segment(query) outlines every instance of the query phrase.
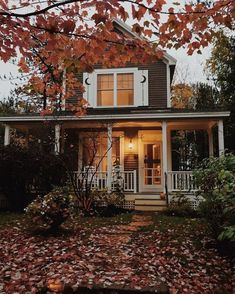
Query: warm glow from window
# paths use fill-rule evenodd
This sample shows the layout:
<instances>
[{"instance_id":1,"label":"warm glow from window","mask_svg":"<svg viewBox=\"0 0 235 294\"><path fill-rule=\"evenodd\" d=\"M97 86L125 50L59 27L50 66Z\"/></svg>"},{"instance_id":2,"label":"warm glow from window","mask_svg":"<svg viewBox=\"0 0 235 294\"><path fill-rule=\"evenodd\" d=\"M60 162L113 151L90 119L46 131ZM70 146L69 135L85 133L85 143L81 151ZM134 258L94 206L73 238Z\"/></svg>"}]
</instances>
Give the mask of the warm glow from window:
<instances>
[{"instance_id":1,"label":"warm glow from window","mask_svg":"<svg viewBox=\"0 0 235 294\"><path fill-rule=\"evenodd\" d=\"M115 73L111 74L97 74L97 106L123 106L134 105L134 73Z\"/></svg>"},{"instance_id":2,"label":"warm glow from window","mask_svg":"<svg viewBox=\"0 0 235 294\"><path fill-rule=\"evenodd\" d=\"M97 105L100 106L113 106L114 102L114 75L112 74L103 74L97 76Z\"/></svg>"},{"instance_id":3,"label":"warm glow from window","mask_svg":"<svg viewBox=\"0 0 235 294\"><path fill-rule=\"evenodd\" d=\"M133 74L131 73L127 73L129 74L117 74L117 105L133 105L134 99L134 89Z\"/></svg>"}]
</instances>

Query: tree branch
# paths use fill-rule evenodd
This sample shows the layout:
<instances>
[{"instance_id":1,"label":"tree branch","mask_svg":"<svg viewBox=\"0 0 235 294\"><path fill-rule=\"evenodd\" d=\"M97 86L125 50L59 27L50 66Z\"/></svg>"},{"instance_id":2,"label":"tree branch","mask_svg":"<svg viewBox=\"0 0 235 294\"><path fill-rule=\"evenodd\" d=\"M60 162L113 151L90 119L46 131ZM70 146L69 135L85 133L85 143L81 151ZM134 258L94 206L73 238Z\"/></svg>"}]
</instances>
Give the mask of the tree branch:
<instances>
[{"instance_id":1,"label":"tree branch","mask_svg":"<svg viewBox=\"0 0 235 294\"><path fill-rule=\"evenodd\" d=\"M213 11L213 7L211 8L206 9L199 11L192 11L188 12L182 11L177 12L161 11L150 7L142 3L136 2L136 0L118 0L118 2L122 2L127 3L134 4L134 5L142 7L149 11L156 13L162 14L165 15L184 15L201 14L205 14L211 11ZM231 0L229 1L223 1L225 2L222 6L221 4L221 8L224 7L229 6L233 1ZM215 1L214 6L216 3Z\"/></svg>"},{"instance_id":2,"label":"tree branch","mask_svg":"<svg viewBox=\"0 0 235 294\"><path fill-rule=\"evenodd\" d=\"M58 7L63 6L67 4L70 4L78 2L83 2L87 0L65 0L67 1L58 2L48 6L39 10L34 11L27 13L19 13L9 12L3 11L5 12L0 12L0 15L5 16L9 16L13 17L22 18L34 16L42 14L44 14L48 11Z\"/></svg>"},{"instance_id":3,"label":"tree branch","mask_svg":"<svg viewBox=\"0 0 235 294\"><path fill-rule=\"evenodd\" d=\"M75 37L93 40L97 39L97 37L90 35L81 34L73 33L68 33L53 29L45 28L46 27L34 26L32 24L32 27L37 29L39 30L43 30L49 33L53 34L57 34L64 35L70 37ZM122 40L127 42L126 44L122 44L124 43L120 41L116 41L105 39L103 39L103 41L109 43L117 45L126 45L130 47L135 47L137 46L132 43L128 43L128 40Z\"/></svg>"},{"instance_id":4,"label":"tree branch","mask_svg":"<svg viewBox=\"0 0 235 294\"><path fill-rule=\"evenodd\" d=\"M69 4L71 4L79 2L81 3L86 1L88 0L65 0L67 1L58 2L50 5L44 8L27 13L17 13L4 11L0 12L0 16L7 16L21 18L29 17L44 14L50 10ZM211 11L213 11L213 7L211 8L205 9L201 11L192 11L188 12L182 11L177 12L161 11L150 7L142 3L137 2L134 0L118 0L118 2L124 3L128 3L136 5L144 8L149 11L156 13L167 15L183 15L202 14L207 13ZM229 1L224 1L224 4L221 5L221 8L230 5L233 1L231 0ZM216 5L217 1L213 4Z\"/></svg>"}]
</instances>

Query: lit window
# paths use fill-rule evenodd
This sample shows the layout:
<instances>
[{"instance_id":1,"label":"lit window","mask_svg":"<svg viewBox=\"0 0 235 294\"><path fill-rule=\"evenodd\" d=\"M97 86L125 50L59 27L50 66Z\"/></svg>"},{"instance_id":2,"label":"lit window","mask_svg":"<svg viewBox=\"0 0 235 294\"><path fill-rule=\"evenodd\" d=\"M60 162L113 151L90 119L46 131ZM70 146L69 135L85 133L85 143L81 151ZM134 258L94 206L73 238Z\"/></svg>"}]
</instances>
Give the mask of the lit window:
<instances>
[{"instance_id":1,"label":"lit window","mask_svg":"<svg viewBox=\"0 0 235 294\"><path fill-rule=\"evenodd\" d=\"M97 74L97 106L121 106L134 105L134 73L114 73L110 74Z\"/></svg>"},{"instance_id":2,"label":"lit window","mask_svg":"<svg viewBox=\"0 0 235 294\"><path fill-rule=\"evenodd\" d=\"M113 106L114 104L114 75L112 74L101 74L97 76L97 105L100 106Z\"/></svg>"},{"instance_id":3,"label":"lit window","mask_svg":"<svg viewBox=\"0 0 235 294\"><path fill-rule=\"evenodd\" d=\"M129 74L117 74L117 105L133 105L134 103L134 89L133 74L131 73L127 73Z\"/></svg>"}]
</instances>

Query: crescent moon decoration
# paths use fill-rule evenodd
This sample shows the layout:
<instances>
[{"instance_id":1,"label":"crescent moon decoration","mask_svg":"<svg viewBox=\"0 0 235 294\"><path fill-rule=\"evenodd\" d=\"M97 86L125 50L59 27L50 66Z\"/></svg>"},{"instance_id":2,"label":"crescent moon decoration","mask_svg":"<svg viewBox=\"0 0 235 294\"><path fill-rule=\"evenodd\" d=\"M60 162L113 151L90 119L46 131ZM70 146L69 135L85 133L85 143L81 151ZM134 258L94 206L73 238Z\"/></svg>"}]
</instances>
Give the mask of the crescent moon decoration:
<instances>
[{"instance_id":1,"label":"crescent moon decoration","mask_svg":"<svg viewBox=\"0 0 235 294\"><path fill-rule=\"evenodd\" d=\"M143 74L142 77L143 77L143 81L141 81L141 83L145 83L146 82L146 78Z\"/></svg>"},{"instance_id":2,"label":"crescent moon decoration","mask_svg":"<svg viewBox=\"0 0 235 294\"><path fill-rule=\"evenodd\" d=\"M89 78L86 78L85 80L85 84L90 85L92 84L88 83Z\"/></svg>"}]
</instances>

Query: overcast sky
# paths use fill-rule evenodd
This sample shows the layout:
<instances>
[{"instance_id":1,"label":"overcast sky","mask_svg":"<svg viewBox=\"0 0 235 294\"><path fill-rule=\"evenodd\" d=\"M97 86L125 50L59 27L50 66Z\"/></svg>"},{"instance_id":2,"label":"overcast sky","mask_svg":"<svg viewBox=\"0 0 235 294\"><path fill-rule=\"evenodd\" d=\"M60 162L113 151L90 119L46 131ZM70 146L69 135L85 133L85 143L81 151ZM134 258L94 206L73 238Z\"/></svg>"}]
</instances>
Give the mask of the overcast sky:
<instances>
[{"instance_id":1,"label":"overcast sky","mask_svg":"<svg viewBox=\"0 0 235 294\"><path fill-rule=\"evenodd\" d=\"M168 53L177 59L177 66L180 74L177 80L184 82L196 82L201 81L206 82L206 77L203 71L204 66L206 61L210 55L210 49L206 48L202 50L202 55L195 53L191 56L188 56L186 50L182 48L178 50L169 50ZM0 80L0 100L5 97L9 96L10 90L16 87L15 82L18 86L22 85L22 81L16 79L10 82L7 78L11 72L13 76L17 76L18 71L16 66L10 63L4 64L0 59L0 77L4 78ZM175 0L168 0L166 5L165 10L173 4ZM126 3L124 8L129 11L130 9ZM126 22L131 26L131 19ZM179 2L183 5L186 0ZM5 74L6 80L4 77Z\"/></svg>"}]
</instances>

